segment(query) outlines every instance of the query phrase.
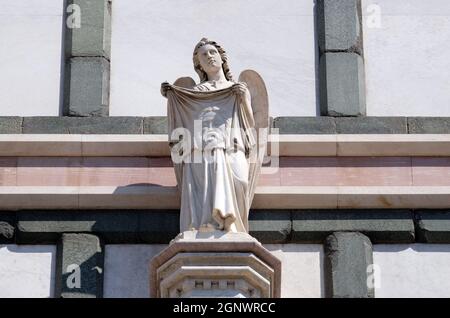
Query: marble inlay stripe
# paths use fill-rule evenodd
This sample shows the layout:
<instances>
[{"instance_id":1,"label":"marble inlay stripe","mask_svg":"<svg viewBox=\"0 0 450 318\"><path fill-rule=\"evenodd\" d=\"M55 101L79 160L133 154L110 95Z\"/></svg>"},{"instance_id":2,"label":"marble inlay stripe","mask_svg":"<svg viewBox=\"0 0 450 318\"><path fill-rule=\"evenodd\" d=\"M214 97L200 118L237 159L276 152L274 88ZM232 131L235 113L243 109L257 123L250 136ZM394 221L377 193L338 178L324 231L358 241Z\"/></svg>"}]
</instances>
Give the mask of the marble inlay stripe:
<instances>
[{"instance_id":1,"label":"marble inlay stripe","mask_svg":"<svg viewBox=\"0 0 450 318\"><path fill-rule=\"evenodd\" d=\"M351 156L450 156L450 134L362 134L346 135L342 134L334 135L269 135L270 142L268 148L272 153L281 156L336 156L340 157ZM66 135L48 134L39 135L25 134L21 135L15 134L0 134L0 156L96 156L134 156L165 157L170 156L167 135Z\"/></svg>"},{"instance_id":2,"label":"marble inlay stripe","mask_svg":"<svg viewBox=\"0 0 450 318\"><path fill-rule=\"evenodd\" d=\"M293 157L280 157L277 165L263 167L258 186L450 186L450 157ZM142 185L175 186L176 182L174 171L170 158L166 157L2 157L0 161L0 186L119 186Z\"/></svg>"},{"instance_id":3,"label":"marble inlay stripe","mask_svg":"<svg viewBox=\"0 0 450 318\"><path fill-rule=\"evenodd\" d=\"M17 158L13 157L0 157L0 186L12 185L16 185L17 171Z\"/></svg>"},{"instance_id":4,"label":"marble inlay stripe","mask_svg":"<svg viewBox=\"0 0 450 318\"><path fill-rule=\"evenodd\" d=\"M254 209L398 209L450 209L450 186L357 186L353 187L335 186L267 186L265 187L257 187L252 207ZM36 186L4 186L0 187L0 210L45 209L109 209L178 209L180 205L180 196L176 187L146 185L134 186L96 186L92 187Z\"/></svg>"},{"instance_id":5,"label":"marble inlay stripe","mask_svg":"<svg viewBox=\"0 0 450 318\"><path fill-rule=\"evenodd\" d=\"M450 186L450 157L435 158L429 157L417 157L412 159L412 165L413 181L414 185L423 186Z\"/></svg>"}]
</instances>

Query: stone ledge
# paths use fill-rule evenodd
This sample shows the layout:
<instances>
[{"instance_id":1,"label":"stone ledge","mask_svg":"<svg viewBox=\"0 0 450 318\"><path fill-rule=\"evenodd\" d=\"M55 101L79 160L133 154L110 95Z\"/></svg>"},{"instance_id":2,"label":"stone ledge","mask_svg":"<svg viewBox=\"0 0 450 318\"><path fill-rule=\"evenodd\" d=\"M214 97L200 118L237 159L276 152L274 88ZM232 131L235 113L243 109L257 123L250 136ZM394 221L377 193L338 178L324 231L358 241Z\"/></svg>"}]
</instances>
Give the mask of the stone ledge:
<instances>
[{"instance_id":1,"label":"stone ledge","mask_svg":"<svg viewBox=\"0 0 450 318\"><path fill-rule=\"evenodd\" d=\"M337 156L448 156L450 153L450 135L438 135L434 134L424 135L390 134L365 134L356 135L336 135L337 141Z\"/></svg>"},{"instance_id":2,"label":"stone ledge","mask_svg":"<svg viewBox=\"0 0 450 318\"><path fill-rule=\"evenodd\" d=\"M426 208L437 209L450 208L450 186L361 186L357 187L343 186L273 186L271 187L257 187L252 207L254 209L422 209ZM149 185L123 187L107 186L51 186L47 187L29 186L8 186L0 187L0 210L45 209L98 209L102 210L115 209L146 209L150 207L154 210L163 209L179 209L180 200L177 188Z\"/></svg>"},{"instance_id":3,"label":"stone ledge","mask_svg":"<svg viewBox=\"0 0 450 318\"><path fill-rule=\"evenodd\" d=\"M408 134L407 123L407 117L357 117L353 118L347 117L335 117L336 127L336 133L339 134Z\"/></svg>"},{"instance_id":4,"label":"stone ledge","mask_svg":"<svg viewBox=\"0 0 450 318\"><path fill-rule=\"evenodd\" d=\"M162 244L166 244L178 234L179 230L179 212L175 210L153 211L149 210L139 211L116 210L104 211L93 210L61 211L46 211L38 210L36 211L25 211L17 212L17 233L16 240L18 244L48 244L56 242L62 233L91 233L99 235L107 244L131 243Z\"/></svg>"},{"instance_id":5,"label":"stone ledge","mask_svg":"<svg viewBox=\"0 0 450 318\"><path fill-rule=\"evenodd\" d=\"M408 134L407 117L317 117L293 117L278 117L274 119L273 127L279 129L279 134ZM446 130L450 133L450 127Z\"/></svg>"},{"instance_id":6,"label":"stone ledge","mask_svg":"<svg viewBox=\"0 0 450 318\"><path fill-rule=\"evenodd\" d=\"M416 230L419 242L426 243L450 243L450 210L442 210L438 211L428 210L419 210L415 212L416 220Z\"/></svg>"},{"instance_id":7,"label":"stone ledge","mask_svg":"<svg viewBox=\"0 0 450 318\"><path fill-rule=\"evenodd\" d=\"M272 156L397 156L450 156L450 134L428 134L418 135L396 134L389 135L381 134L359 135L351 134L349 135L269 135L269 143L268 147L271 151ZM158 135L154 134L144 135L100 135L42 134L0 134L0 156L121 156L139 156L170 157L170 150L167 135Z\"/></svg>"},{"instance_id":8,"label":"stone ledge","mask_svg":"<svg viewBox=\"0 0 450 318\"><path fill-rule=\"evenodd\" d=\"M274 119L272 127L278 129L280 134L325 134L329 135L332 134L336 134L336 127L335 118L331 117L298 117L291 116L287 117L278 117Z\"/></svg>"},{"instance_id":9,"label":"stone ledge","mask_svg":"<svg viewBox=\"0 0 450 318\"><path fill-rule=\"evenodd\" d=\"M0 134L21 134L22 132L22 124L23 118L21 117L9 117L1 116L0 119Z\"/></svg>"},{"instance_id":10,"label":"stone ledge","mask_svg":"<svg viewBox=\"0 0 450 318\"><path fill-rule=\"evenodd\" d=\"M450 117L340 117L314 116L308 117L290 116L274 117L271 127L278 128L280 134L391 134L450 134ZM167 134L167 116L138 117L127 116L117 117L47 117L43 116L35 117L16 117L0 116L0 134L123 134Z\"/></svg>"},{"instance_id":11,"label":"stone ledge","mask_svg":"<svg viewBox=\"0 0 450 318\"><path fill-rule=\"evenodd\" d=\"M24 117L22 134L106 134L143 134L143 117Z\"/></svg>"},{"instance_id":12,"label":"stone ledge","mask_svg":"<svg viewBox=\"0 0 450 318\"><path fill-rule=\"evenodd\" d=\"M168 134L168 124L167 117L163 116L155 116L153 117L144 117L143 128L143 133L146 134Z\"/></svg>"},{"instance_id":13,"label":"stone ledge","mask_svg":"<svg viewBox=\"0 0 450 318\"><path fill-rule=\"evenodd\" d=\"M292 215L292 242L296 242L323 243L326 237L334 232L361 232L370 238L373 243L379 244L386 243L410 243L415 241L415 232L412 212L408 210L306 210L302 211L295 211Z\"/></svg>"},{"instance_id":14,"label":"stone ledge","mask_svg":"<svg viewBox=\"0 0 450 318\"><path fill-rule=\"evenodd\" d=\"M408 133L413 134L445 134L450 133L450 117L408 117Z\"/></svg>"},{"instance_id":15,"label":"stone ledge","mask_svg":"<svg viewBox=\"0 0 450 318\"><path fill-rule=\"evenodd\" d=\"M57 242L62 233L90 233L95 234L102 238L106 244L168 244L179 232L179 210L161 210L157 211L151 210L110 210L106 211L90 210L56 211L34 210L36 211L22 211L16 212L17 218L17 228L16 243L21 244L51 244ZM250 234L263 243L271 244L288 243L290 239L291 223L291 213L287 211L257 211L250 212ZM15 215L9 212L8 215Z\"/></svg>"},{"instance_id":16,"label":"stone ledge","mask_svg":"<svg viewBox=\"0 0 450 318\"><path fill-rule=\"evenodd\" d=\"M257 210L249 213L249 222L250 234L264 244L280 244L289 242L291 237L292 224L291 217L291 213L289 210L285 211L261 210Z\"/></svg>"},{"instance_id":17,"label":"stone ledge","mask_svg":"<svg viewBox=\"0 0 450 318\"><path fill-rule=\"evenodd\" d=\"M284 244L288 243L303 244L311 243L320 244L324 242L327 236L335 232L360 232L367 236L375 244L402 244L415 242L432 243L450 243L450 210L423 210L415 212L418 222L413 222L413 210L338 210L334 209L324 210L282 210L278 209L262 210L255 209L250 212L250 234L265 244ZM89 233L97 235L107 244L167 244L179 233L179 210L117 210L25 210L14 212L4 211L0 213L0 223L8 223L9 229L15 231L15 237L7 239L3 244L55 244L63 233Z\"/></svg>"}]
</instances>

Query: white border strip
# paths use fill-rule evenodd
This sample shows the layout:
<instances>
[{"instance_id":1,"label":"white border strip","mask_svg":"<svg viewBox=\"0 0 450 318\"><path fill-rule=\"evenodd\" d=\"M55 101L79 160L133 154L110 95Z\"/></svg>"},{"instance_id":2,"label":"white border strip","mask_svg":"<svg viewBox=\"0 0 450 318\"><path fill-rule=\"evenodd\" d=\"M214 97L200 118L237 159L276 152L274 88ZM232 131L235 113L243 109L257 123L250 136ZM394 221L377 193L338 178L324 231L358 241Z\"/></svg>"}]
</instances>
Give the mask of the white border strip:
<instances>
[{"instance_id":1,"label":"white border strip","mask_svg":"<svg viewBox=\"0 0 450 318\"><path fill-rule=\"evenodd\" d=\"M450 134L433 135L429 134L398 134L396 135L271 135L269 140L279 143L279 156L450 156ZM25 134L21 135L7 134L0 136L0 156L144 156L163 157L170 156L167 135L39 135ZM274 148L270 147L272 153L275 153Z\"/></svg>"},{"instance_id":2,"label":"white border strip","mask_svg":"<svg viewBox=\"0 0 450 318\"><path fill-rule=\"evenodd\" d=\"M252 208L257 209L340 209L353 208L394 209L401 208L450 208L450 186L405 186L327 187L321 186L285 187L258 187L253 201ZM145 186L111 187L45 187L24 186L20 187L0 187L0 210L35 209L179 209L180 198L176 187Z\"/></svg>"}]
</instances>

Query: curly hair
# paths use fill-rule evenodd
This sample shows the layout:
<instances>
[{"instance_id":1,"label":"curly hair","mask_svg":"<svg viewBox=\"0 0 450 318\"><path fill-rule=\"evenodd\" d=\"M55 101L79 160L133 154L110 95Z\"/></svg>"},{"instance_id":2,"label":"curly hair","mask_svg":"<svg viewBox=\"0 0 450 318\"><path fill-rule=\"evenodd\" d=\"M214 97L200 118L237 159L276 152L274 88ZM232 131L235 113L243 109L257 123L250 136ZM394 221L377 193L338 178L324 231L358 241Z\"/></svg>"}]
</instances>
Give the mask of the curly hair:
<instances>
[{"instance_id":1,"label":"curly hair","mask_svg":"<svg viewBox=\"0 0 450 318\"><path fill-rule=\"evenodd\" d=\"M208 80L207 74L201 67L199 59L197 55L200 48L205 45L209 44L214 46L218 51L221 57L223 62L222 66L225 76L228 81L233 81L233 78L230 69L228 65L228 59L227 55L225 51L217 42L210 40L206 38L202 38L198 44L195 47L193 54L193 58L194 68L196 72L200 78L200 83Z\"/></svg>"}]
</instances>

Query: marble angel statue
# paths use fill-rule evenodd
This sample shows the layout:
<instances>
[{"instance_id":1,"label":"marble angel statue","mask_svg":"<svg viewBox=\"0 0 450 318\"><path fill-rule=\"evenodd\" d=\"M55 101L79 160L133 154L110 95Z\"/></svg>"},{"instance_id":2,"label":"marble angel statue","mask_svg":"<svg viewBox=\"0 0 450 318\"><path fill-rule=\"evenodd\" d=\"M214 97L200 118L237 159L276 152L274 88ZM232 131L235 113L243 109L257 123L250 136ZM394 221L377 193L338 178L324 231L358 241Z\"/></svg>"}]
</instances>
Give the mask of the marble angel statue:
<instances>
[{"instance_id":1,"label":"marble angel statue","mask_svg":"<svg viewBox=\"0 0 450 318\"><path fill-rule=\"evenodd\" d=\"M193 54L194 67L200 78L200 83L196 84L191 77L180 78L172 85L166 82L161 84L161 92L168 100L167 106L169 131L169 140L178 186L181 193L180 232L195 230L202 232L216 231L233 232L248 232L248 216L265 151L269 123L267 90L261 78L256 72L248 70L241 73L237 82L233 79L225 50L214 41L203 38L195 47Z\"/></svg>"}]
</instances>

